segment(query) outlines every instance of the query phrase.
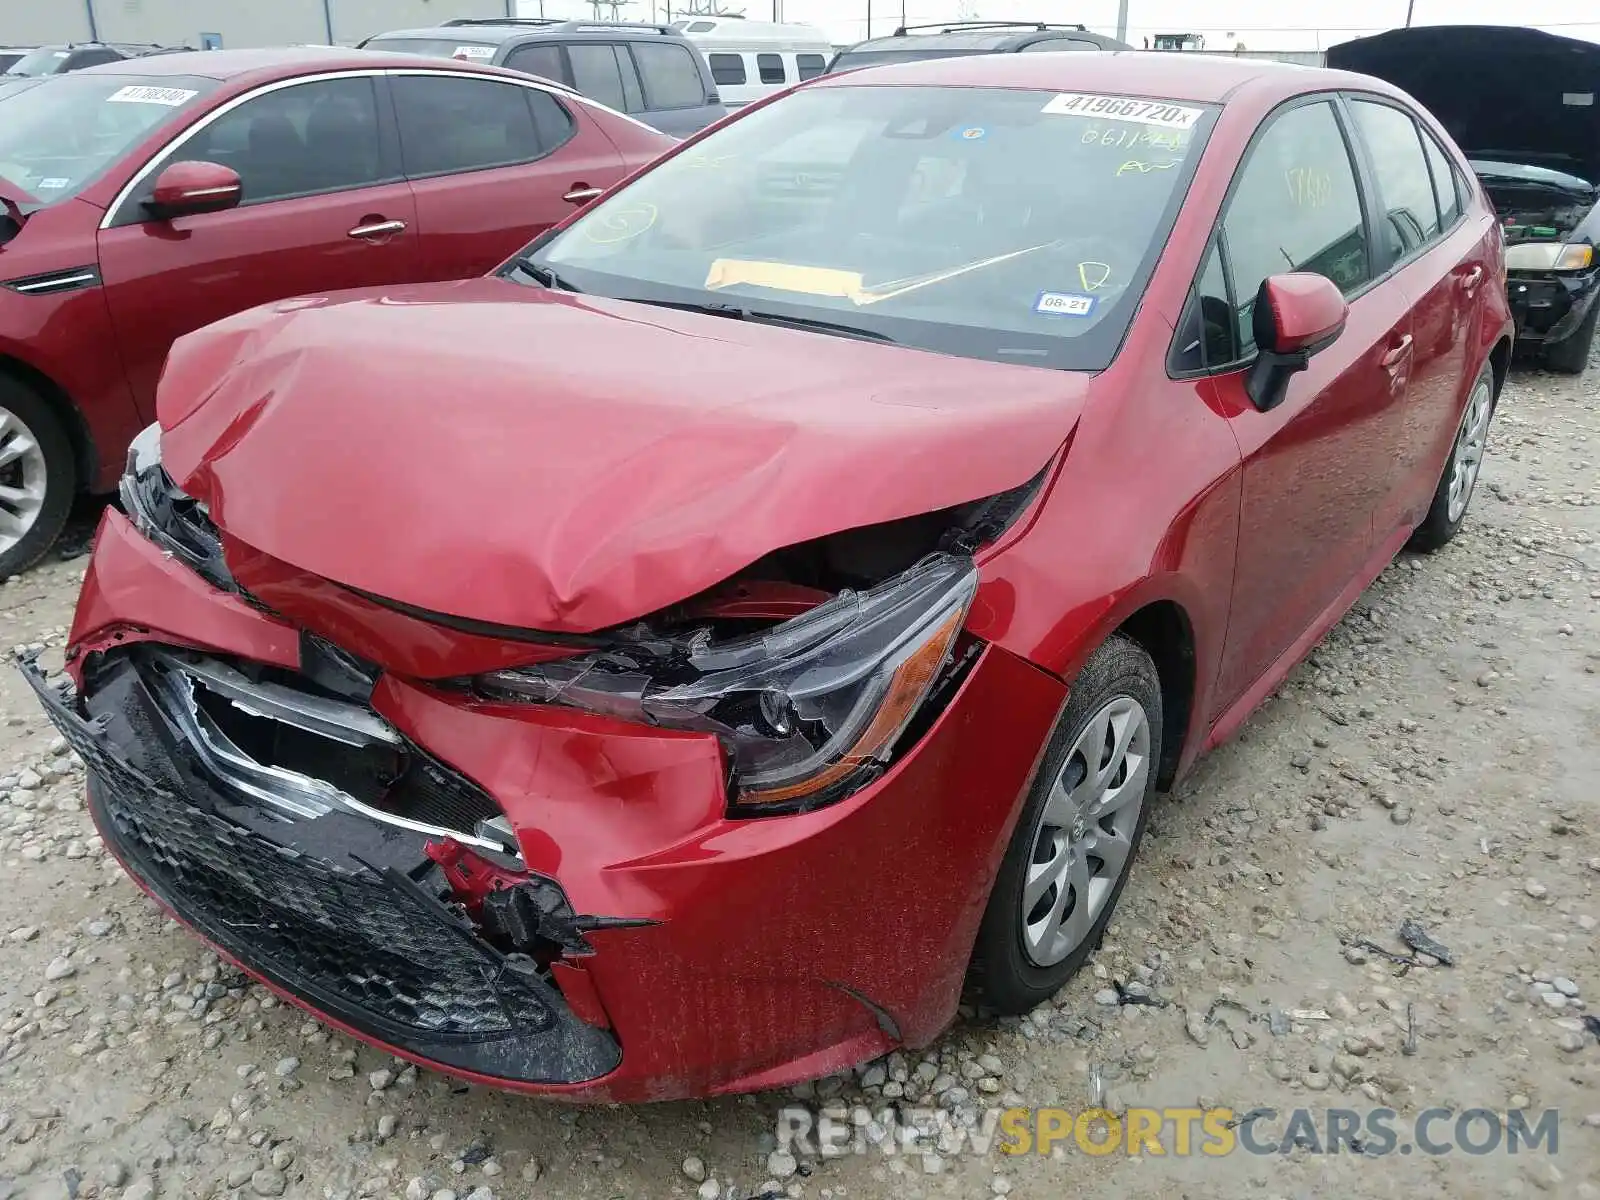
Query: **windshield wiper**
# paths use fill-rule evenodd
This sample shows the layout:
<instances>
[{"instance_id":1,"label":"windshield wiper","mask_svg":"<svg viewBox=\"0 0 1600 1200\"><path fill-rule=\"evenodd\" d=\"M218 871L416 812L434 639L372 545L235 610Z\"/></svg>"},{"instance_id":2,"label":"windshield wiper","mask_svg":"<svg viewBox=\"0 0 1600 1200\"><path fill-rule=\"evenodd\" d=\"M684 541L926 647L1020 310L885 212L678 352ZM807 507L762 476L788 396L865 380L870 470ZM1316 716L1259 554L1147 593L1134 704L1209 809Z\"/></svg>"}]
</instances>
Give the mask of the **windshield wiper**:
<instances>
[{"instance_id":1,"label":"windshield wiper","mask_svg":"<svg viewBox=\"0 0 1600 1200\"><path fill-rule=\"evenodd\" d=\"M512 266L530 276L541 285L550 290L562 290L578 294L581 290L551 268L535 262L528 256L521 256L512 260Z\"/></svg>"},{"instance_id":2,"label":"windshield wiper","mask_svg":"<svg viewBox=\"0 0 1600 1200\"><path fill-rule=\"evenodd\" d=\"M23 209L14 199L0 191L0 206L11 219L19 230L24 226L31 212Z\"/></svg>"},{"instance_id":3,"label":"windshield wiper","mask_svg":"<svg viewBox=\"0 0 1600 1200\"><path fill-rule=\"evenodd\" d=\"M893 344L895 339L877 331L846 323L805 316L796 316L754 309L730 303L660 300L649 299L635 302L684 311L699 312L730 319L743 320L817 331L863 340Z\"/></svg>"}]
</instances>

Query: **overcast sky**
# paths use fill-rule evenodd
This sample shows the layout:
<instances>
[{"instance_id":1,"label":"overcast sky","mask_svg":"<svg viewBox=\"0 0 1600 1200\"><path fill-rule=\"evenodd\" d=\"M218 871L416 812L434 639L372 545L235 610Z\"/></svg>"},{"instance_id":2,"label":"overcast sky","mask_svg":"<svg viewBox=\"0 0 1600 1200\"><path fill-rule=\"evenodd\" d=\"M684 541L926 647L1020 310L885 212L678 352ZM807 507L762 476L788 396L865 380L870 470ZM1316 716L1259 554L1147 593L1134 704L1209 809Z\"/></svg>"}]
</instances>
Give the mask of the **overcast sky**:
<instances>
[{"instance_id":1,"label":"overcast sky","mask_svg":"<svg viewBox=\"0 0 1600 1200\"><path fill-rule=\"evenodd\" d=\"M1330 44L1404 24L1408 0L1301 0L1289 6L1277 0L1129 0L1129 40L1136 45L1153 32L1197 32L1205 36L1208 49L1228 48L1240 41L1250 49L1324 49ZM1116 33L1118 0L871 0L872 33L886 36L900 23L903 4L908 23L934 22L969 17L1081 23L1098 32ZM1508 13L1515 13L1516 23L1539 26L1567 36L1600 42L1600 9L1593 0L1415 0L1414 24L1508 23ZM865 37L868 0L779 0L784 20L819 25L839 44ZM623 20L665 19L666 0L629 0L617 13ZM720 0L730 12L743 10L748 19L772 20L774 0ZM548 16L592 15L588 0L544 0ZM536 14L539 0L518 0L525 14ZM603 15L610 16L610 0L606 0Z\"/></svg>"}]
</instances>

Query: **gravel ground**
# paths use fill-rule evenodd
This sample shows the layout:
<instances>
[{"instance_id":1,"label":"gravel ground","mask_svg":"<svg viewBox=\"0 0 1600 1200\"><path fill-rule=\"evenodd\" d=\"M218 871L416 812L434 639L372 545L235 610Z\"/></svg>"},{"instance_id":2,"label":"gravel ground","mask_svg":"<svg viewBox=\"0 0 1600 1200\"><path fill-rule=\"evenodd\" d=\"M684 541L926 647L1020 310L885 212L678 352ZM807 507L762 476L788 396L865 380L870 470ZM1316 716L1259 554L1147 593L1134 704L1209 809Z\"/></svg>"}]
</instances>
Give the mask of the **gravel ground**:
<instances>
[{"instance_id":1,"label":"gravel ground","mask_svg":"<svg viewBox=\"0 0 1600 1200\"><path fill-rule=\"evenodd\" d=\"M1458 541L1433 558L1402 556L1244 731L1157 809L1132 883L1097 959L1056 1000L1022 1021L995 1022L970 1013L938 1044L787 1095L635 1108L574 1109L494 1094L409 1068L318 1026L245 981L147 903L103 852L83 808L82 774L11 671L0 678L0 1197L397 1197L433 1199L800 1196L865 1200L1082 1194L1124 1197L1600 1197L1600 1047L1583 1020L1600 995L1600 688L1600 366L1578 380L1519 370L1503 395L1472 517ZM1075 1147L1048 1155L962 1152L956 1131L989 1104L1091 1106L1130 1107L1396 1108L1403 1121L1427 1107L1560 1110L1558 1152L1397 1154L1090 1155ZM792 1156L775 1143L777 1109L795 1102L930 1106L956 1121L924 1154L872 1150L838 1157ZM0 641L44 645L56 663L84 561L55 561L0 587ZM1445 946L1453 962L1400 965L1353 939L1403 954L1396 930L1409 917Z\"/></svg>"}]
</instances>

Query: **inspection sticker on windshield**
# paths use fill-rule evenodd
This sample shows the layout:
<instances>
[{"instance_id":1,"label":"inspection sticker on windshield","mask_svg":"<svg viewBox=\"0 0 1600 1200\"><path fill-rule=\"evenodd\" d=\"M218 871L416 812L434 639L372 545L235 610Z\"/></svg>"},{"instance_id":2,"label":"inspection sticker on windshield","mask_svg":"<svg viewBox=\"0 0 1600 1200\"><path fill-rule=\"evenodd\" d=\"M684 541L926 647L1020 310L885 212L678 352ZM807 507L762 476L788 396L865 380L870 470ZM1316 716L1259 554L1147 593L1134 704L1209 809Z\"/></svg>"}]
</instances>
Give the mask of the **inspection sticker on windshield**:
<instances>
[{"instance_id":1,"label":"inspection sticker on windshield","mask_svg":"<svg viewBox=\"0 0 1600 1200\"><path fill-rule=\"evenodd\" d=\"M1038 297L1034 305L1034 312L1043 315L1078 317L1086 317L1092 314L1098 299L1090 295L1070 293L1042 292Z\"/></svg>"},{"instance_id":2,"label":"inspection sticker on windshield","mask_svg":"<svg viewBox=\"0 0 1600 1200\"><path fill-rule=\"evenodd\" d=\"M1052 98L1041 111L1050 114L1097 117L1181 130L1191 129L1203 113L1201 108L1165 102L1107 95L1072 93L1061 93Z\"/></svg>"},{"instance_id":3,"label":"inspection sticker on windshield","mask_svg":"<svg viewBox=\"0 0 1600 1200\"><path fill-rule=\"evenodd\" d=\"M180 106L197 95L197 91L184 89L147 86L125 86L107 97L107 102L154 104L174 107Z\"/></svg>"}]
</instances>

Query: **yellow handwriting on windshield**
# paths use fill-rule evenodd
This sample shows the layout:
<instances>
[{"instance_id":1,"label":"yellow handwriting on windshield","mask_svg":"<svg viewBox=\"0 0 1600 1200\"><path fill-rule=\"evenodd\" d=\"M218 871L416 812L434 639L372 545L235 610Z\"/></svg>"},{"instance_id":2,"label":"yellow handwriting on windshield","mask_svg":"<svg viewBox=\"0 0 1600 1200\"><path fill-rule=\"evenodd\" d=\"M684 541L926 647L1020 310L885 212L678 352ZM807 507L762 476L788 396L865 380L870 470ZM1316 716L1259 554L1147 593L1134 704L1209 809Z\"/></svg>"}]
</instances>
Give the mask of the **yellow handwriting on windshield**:
<instances>
[{"instance_id":1,"label":"yellow handwriting on windshield","mask_svg":"<svg viewBox=\"0 0 1600 1200\"><path fill-rule=\"evenodd\" d=\"M867 286L861 272L783 263L733 259L717 259L712 262L704 286L710 290L743 285L845 299L859 307L879 303L920 289L1009 261L1045 248L1054 243L1043 243L925 274Z\"/></svg>"},{"instance_id":2,"label":"yellow handwriting on windshield","mask_svg":"<svg viewBox=\"0 0 1600 1200\"><path fill-rule=\"evenodd\" d=\"M638 236L649 230L656 223L658 211L655 205L644 202L636 202L607 209L582 225L583 232L590 241L601 244L610 244L625 241Z\"/></svg>"},{"instance_id":3,"label":"yellow handwriting on windshield","mask_svg":"<svg viewBox=\"0 0 1600 1200\"><path fill-rule=\"evenodd\" d=\"M1097 291L1107 286L1113 270L1109 264L1093 261L1078 262L1078 272L1083 289L1088 292Z\"/></svg>"},{"instance_id":4,"label":"yellow handwriting on windshield","mask_svg":"<svg viewBox=\"0 0 1600 1200\"><path fill-rule=\"evenodd\" d=\"M1149 173L1153 171L1169 169L1178 165L1178 161L1153 161L1129 160L1122 163L1115 172L1116 176L1121 176L1126 173Z\"/></svg>"}]
</instances>

